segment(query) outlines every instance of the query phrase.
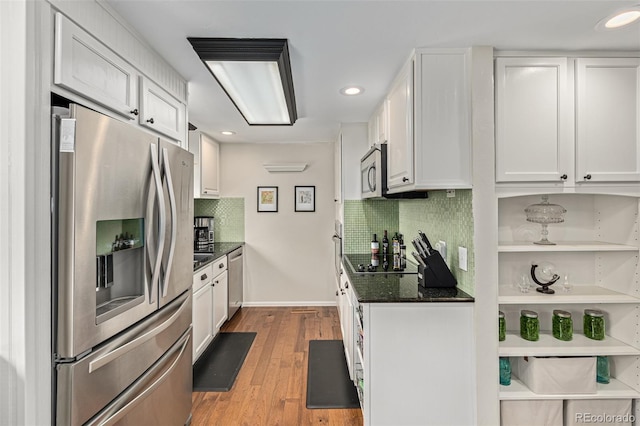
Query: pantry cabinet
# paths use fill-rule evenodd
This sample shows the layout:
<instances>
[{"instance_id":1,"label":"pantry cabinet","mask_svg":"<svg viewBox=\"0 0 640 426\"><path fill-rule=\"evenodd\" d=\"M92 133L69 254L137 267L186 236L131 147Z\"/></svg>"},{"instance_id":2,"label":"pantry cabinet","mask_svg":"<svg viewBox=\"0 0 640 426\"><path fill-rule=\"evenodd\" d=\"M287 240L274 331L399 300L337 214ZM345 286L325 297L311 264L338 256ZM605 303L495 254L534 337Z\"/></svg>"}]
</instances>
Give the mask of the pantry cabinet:
<instances>
[{"instance_id":1,"label":"pantry cabinet","mask_svg":"<svg viewBox=\"0 0 640 426\"><path fill-rule=\"evenodd\" d=\"M580 58L575 61L576 137L576 182L597 181L640 182L640 58Z\"/></svg>"},{"instance_id":2,"label":"pantry cabinet","mask_svg":"<svg viewBox=\"0 0 640 426\"><path fill-rule=\"evenodd\" d=\"M395 80L387 98L388 106L388 187L391 194L412 191L471 188L471 82L472 72L471 61L472 49L416 49L414 54Z\"/></svg>"},{"instance_id":3,"label":"pantry cabinet","mask_svg":"<svg viewBox=\"0 0 640 426\"><path fill-rule=\"evenodd\" d=\"M499 401L570 400L627 400L640 398L640 383L636 373L640 367L640 274L639 259L640 255L638 217L640 200L637 196L594 194L557 194L549 197L549 202L562 205L567 210L563 223L549 225L549 239L556 245L537 245L532 243L540 238L540 224L527 223L524 208L540 201L539 195L531 195L500 198L498 208L499 217L498 228L498 309L505 313L507 331L505 340L499 343L498 356L509 358L513 367L525 357L586 357L607 356L610 364L611 379L609 384L597 384L595 393L542 394L533 392L513 370L511 385L500 386ZM537 293L535 284L526 292L522 291L520 284L523 278L531 283L531 264L552 264L561 279L551 286L555 294ZM605 313L605 339L598 341L585 337L583 327L583 314L585 309L598 309ZM573 320L573 340L561 341L553 337L551 330L552 311L558 309L570 312ZM538 341L529 341L520 337L519 312L524 309L537 311L540 322L540 337Z\"/></svg>"},{"instance_id":4,"label":"pantry cabinet","mask_svg":"<svg viewBox=\"0 0 640 426\"><path fill-rule=\"evenodd\" d=\"M531 181L554 181L559 182L568 179L571 172L571 138L569 114L570 108L566 84L567 66L567 58L497 58L495 71L496 147L496 182Z\"/></svg>"},{"instance_id":5,"label":"pantry cabinet","mask_svg":"<svg viewBox=\"0 0 640 426\"><path fill-rule=\"evenodd\" d=\"M193 131L189 133L189 151L194 154L194 196L197 198L219 198L220 194L220 150L219 143L204 133L197 131Z\"/></svg>"},{"instance_id":6,"label":"pantry cabinet","mask_svg":"<svg viewBox=\"0 0 640 426\"><path fill-rule=\"evenodd\" d=\"M496 139L496 182L527 182L552 184L559 188L599 182L640 182L640 58L582 58L552 57L498 57L495 63Z\"/></svg>"}]
</instances>

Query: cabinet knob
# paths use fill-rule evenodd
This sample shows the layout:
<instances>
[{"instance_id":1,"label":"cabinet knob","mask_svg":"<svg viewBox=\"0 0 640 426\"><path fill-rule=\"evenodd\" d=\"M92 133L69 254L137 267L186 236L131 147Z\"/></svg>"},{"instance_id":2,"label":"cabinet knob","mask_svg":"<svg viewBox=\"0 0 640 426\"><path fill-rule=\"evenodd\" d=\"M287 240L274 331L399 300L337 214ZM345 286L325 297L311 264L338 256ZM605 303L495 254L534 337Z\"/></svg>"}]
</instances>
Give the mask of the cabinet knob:
<instances>
[{"instance_id":1,"label":"cabinet knob","mask_svg":"<svg viewBox=\"0 0 640 426\"><path fill-rule=\"evenodd\" d=\"M592 176L589 174L588 174L584 176L584 179L589 180L591 180Z\"/></svg>"},{"instance_id":2,"label":"cabinet knob","mask_svg":"<svg viewBox=\"0 0 640 426\"><path fill-rule=\"evenodd\" d=\"M131 109L130 114L134 114L133 115L137 116L139 115L139 111L137 108L132 110Z\"/></svg>"},{"instance_id":3,"label":"cabinet knob","mask_svg":"<svg viewBox=\"0 0 640 426\"><path fill-rule=\"evenodd\" d=\"M337 289L336 292L336 296L339 296L339 293Z\"/></svg>"},{"instance_id":4,"label":"cabinet knob","mask_svg":"<svg viewBox=\"0 0 640 426\"><path fill-rule=\"evenodd\" d=\"M568 177L567 174L562 174L564 175L561 175L560 179L563 180L567 180Z\"/></svg>"},{"instance_id":5,"label":"cabinet knob","mask_svg":"<svg viewBox=\"0 0 640 426\"><path fill-rule=\"evenodd\" d=\"M219 266L220 269L224 268L224 263L220 263Z\"/></svg>"},{"instance_id":6,"label":"cabinet knob","mask_svg":"<svg viewBox=\"0 0 640 426\"><path fill-rule=\"evenodd\" d=\"M204 275L201 275L201 280L206 280L208 278L206 274L202 274Z\"/></svg>"},{"instance_id":7,"label":"cabinet knob","mask_svg":"<svg viewBox=\"0 0 640 426\"><path fill-rule=\"evenodd\" d=\"M349 286L347 282L345 282L345 288L349 288Z\"/></svg>"},{"instance_id":8,"label":"cabinet knob","mask_svg":"<svg viewBox=\"0 0 640 426\"><path fill-rule=\"evenodd\" d=\"M405 177L404 178L403 176L402 181L405 182L409 181L409 178Z\"/></svg>"},{"instance_id":9,"label":"cabinet knob","mask_svg":"<svg viewBox=\"0 0 640 426\"><path fill-rule=\"evenodd\" d=\"M155 119L151 118L145 121L149 122L147 123L154 124L154 120Z\"/></svg>"},{"instance_id":10,"label":"cabinet knob","mask_svg":"<svg viewBox=\"0 0 640 426\"><path fill-rule=\"evenodd\" d=\"M219 284L219 281L217 280L213 282L212 286L215 286L215 284Z\"/></svg>"}]
</instances>

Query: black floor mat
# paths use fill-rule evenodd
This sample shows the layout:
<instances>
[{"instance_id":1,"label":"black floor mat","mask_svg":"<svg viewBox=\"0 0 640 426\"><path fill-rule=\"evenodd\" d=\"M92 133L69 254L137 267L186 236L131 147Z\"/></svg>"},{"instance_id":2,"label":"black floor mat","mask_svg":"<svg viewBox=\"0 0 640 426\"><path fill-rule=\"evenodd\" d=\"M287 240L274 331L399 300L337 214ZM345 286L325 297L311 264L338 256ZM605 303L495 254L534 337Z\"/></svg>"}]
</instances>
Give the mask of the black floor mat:
<instances>
[{"instance_id":1,"label":"black floor mat","mask_svg":"<svg viewBox=\"0 0 640 426\"><path fill-rule=\"evenodd\" d=\"M214 340L198 360L193 367L193 390L200 392L212 391L213 392L221 392L230 390L251 346L256 334L255 332L229 332L225 333L219 333Z\"/></svg>"},{"instance_id":2,"label":"black floor mat","mask_svg":"<svg viewBox=\"0 0 640 426\"><path fill-rule=\"evenodd\" d=\"M309 345L308 376L307 385L307 397L306 406L311 409L330 408L360 408L357 391L353 383L350 379L345 357L342 340L310 340Z\"/></svg>"}]
</instances>

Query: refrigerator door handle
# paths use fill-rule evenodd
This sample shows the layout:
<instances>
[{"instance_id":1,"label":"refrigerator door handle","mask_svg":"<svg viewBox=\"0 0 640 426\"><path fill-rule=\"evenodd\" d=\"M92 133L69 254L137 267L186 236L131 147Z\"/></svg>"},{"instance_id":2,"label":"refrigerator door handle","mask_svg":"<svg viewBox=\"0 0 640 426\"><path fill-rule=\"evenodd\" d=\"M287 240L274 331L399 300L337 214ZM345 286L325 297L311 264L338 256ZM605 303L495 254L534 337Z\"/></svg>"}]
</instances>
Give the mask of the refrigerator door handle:
<instances>
[{"instance_id":1,"label":"refrigerator door handle","mask_svg":"<svg viewBox=\"0 0 640 426\"><path fill-rule=\"evenodd\" d=\"M162 153L162 157L168 191L171 217L171 229L170 244L166 269L165 271L162 289L162 297L166 297L168 291L170 274L174 256L177 228L177 218L175 194L173 187L170 165L168 160L169 154L167 148L163 148Z\"/></svg>"},{"instance_id":2,"label":"refrigerator door handle","mask_svg":"<svg viewBox=\"0 0 640 426\"><path fill-rule=\"evenodd\" d=\"M179 309L160 325L112 351L111 351L104 355L89 363L89 372L91 373L106 365L115 359L119 358L126 353L138 347L161 333L173 324L181 315L188 303L182 303Z\"/></svg>"},{"instance_id":3,"label":"refrigerator door handle","mask_svg":"<svg viewBox=\"0 0 640 426\"><path fill-rule=\"evenodd\" d=\"M156 144L151 144L150 147L151 158L153 177L155 182L156 192L156 196L158 204L159 218L159 223L157 241L157 248L150 286L150 303L154 303L156 300L156 296L160 274L160 270L164 246L166 218L165 215L165 207L162 187L162 183L160 175L157 148Z\"/></svg>"},{"instance_id":4,"label":"refrigerator door handle","mask_svg":"<svg viewBox=\"0 0 640 426\"><path fill-rule=\"evenodd\" d=\"M185 353L191 336L188 332L176 344L163 358L173 357L170 364L160 376L150 384L146 384L145 381L157 374L162 365L151 369L138 379L137 383L140 383L145 386L133 386L133 388L126 391L119 397L100 415L90 420L86 425L114 425L132 410L170 376Z\"/></svg>"}]
</instances>

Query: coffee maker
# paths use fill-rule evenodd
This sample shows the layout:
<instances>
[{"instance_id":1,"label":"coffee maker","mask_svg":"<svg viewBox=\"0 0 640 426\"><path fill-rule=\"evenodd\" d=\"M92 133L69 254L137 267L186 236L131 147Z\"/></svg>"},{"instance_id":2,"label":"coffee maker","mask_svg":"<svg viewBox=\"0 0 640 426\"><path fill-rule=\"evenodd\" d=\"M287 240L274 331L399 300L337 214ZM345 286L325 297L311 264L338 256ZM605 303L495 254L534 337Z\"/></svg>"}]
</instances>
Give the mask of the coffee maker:
<instances>
[{"instance_id":1,"label":"coffee maker","mask_svg":"<svg viewBox=\"0 0 640 426\"><path fill-rule=\"evenodd\" d=\"M214 252L214 217L210 216L194 216L194 252Z\"/></svg>"}]
</instances>

